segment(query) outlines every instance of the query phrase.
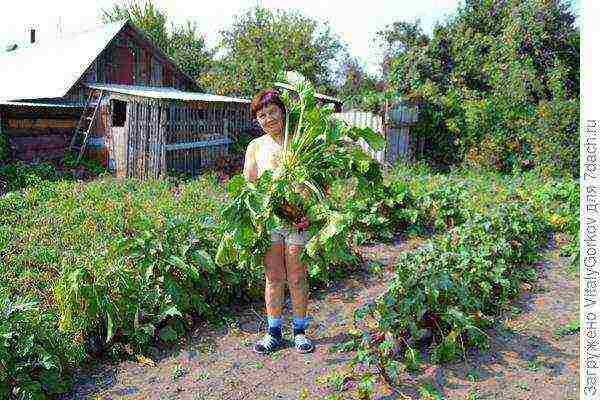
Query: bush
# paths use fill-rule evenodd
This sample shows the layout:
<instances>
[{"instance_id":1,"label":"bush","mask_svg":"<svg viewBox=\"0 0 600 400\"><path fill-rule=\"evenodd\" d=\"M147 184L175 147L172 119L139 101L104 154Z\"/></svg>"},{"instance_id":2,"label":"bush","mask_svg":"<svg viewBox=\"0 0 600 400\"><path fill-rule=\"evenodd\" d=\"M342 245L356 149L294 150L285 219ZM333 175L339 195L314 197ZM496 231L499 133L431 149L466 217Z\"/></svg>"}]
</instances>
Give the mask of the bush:
<instances>
[{"instance_id":1,"label":"bush","mask_svg":"<svg viewBox=\"0 0 600 400\"><path fill-rule=\"evenodd\" d=\"M495 1L471 0L464 3L455 16L435 27L432 37L425 36L419 26L399 23L381 33L390 48L387 62L391 89L421 102L418 125L410 131L425 143L423 158L434 164L446 166L463 163L472 166L504 172L538 169L547 175L579 175L579 31L574 24L575 18L564 1L556 0L517 0Z\"/></svg>"},{"instance_id":2,"label":"bush","mask_svg":"<svg viewBox=\"0 0 600 400\"><path fill-rule=\"evenodd\" d=\"M53 313L41 310L36 301L32 301L22 298L10 298L2 294L0 300L0 397L20 400L31 399L44 399L48 395L63 393L70 387L70 378L63 376L63 368L75 359L81 360L82 352L77 352L77 347L72 345L68 337L56 331L56 317Z\"/></svg>"}]
</instances>

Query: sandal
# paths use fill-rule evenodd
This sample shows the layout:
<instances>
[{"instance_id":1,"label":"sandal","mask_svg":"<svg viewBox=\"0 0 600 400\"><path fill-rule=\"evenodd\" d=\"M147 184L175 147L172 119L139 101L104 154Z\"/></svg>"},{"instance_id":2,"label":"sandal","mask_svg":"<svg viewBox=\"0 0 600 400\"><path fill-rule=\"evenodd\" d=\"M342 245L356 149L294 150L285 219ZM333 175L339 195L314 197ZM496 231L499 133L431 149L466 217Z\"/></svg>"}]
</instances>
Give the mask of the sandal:
<instances>
[{"instance_id":1,"label":"sandal","mask_svg":"<svg viewBox=\"0 0 600 400\"><path fill-rule=\"evenodd\" d=\"M283 339L278 339L270 334L268 332L261 340L256 343L254 347L254 351L259 354L267 354L272 352L281 347L283 343Z\"/></svg>"},{"instance_id":2,"label":"sandal","mask_svg":"<svg viewBox=\"0 0 600 400\"><path fill-rule=\"evenodd\" d=\"M294 342L296 350L300 353L308 353L314 350L314 345L313 345L311 340L307 338L305 334L298 334L294 336Z\"/></svg>"}]
</instances>

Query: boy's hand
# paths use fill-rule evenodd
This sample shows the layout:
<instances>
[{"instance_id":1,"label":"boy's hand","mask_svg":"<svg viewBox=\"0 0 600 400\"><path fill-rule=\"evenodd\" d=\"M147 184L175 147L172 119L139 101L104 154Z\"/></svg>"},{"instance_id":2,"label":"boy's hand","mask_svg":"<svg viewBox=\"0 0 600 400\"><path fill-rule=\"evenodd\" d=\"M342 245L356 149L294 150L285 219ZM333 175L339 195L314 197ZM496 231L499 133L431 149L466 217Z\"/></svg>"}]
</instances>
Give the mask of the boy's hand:
<instances>
[{"instance_id":1,"label":"boy's hand","mask_svg":"<svg viewBox=\"0 0 600 400\"><path fill-rule=\"evenodd\" d=\"M295 227L301 231L304 230L308 229L308 228L310 225L310 223L307 217L305 216L303 216L300 220L299 222L295 222L294 225Z\"/></svg>"}]
</instances>

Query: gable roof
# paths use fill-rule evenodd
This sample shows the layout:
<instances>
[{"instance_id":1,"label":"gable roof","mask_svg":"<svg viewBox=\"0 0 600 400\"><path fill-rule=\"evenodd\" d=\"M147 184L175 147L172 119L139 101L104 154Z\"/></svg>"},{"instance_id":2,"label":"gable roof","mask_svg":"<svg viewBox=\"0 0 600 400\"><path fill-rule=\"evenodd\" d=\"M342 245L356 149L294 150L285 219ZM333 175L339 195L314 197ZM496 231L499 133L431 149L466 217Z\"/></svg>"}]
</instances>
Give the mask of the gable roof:
<instances>
[{"instance_id":1,"label":"gable roof","mask_svg":"<svg viewBox=\"0 0 600 400\"><path fill-rule=\"evenodd\" d=\"M172 64L174 69L190 80L197 89L195 81L174 64L143 32L127 20L103 25L99 28L55 39L43 40L28 46L20 48L10 52L0 52L0 99L7 100L60 98L66 96L70 89L80 81L86 71L98 57L115 39L126 27L130 28L155 51L163 58Z\"/></svg>"}]
</instances>

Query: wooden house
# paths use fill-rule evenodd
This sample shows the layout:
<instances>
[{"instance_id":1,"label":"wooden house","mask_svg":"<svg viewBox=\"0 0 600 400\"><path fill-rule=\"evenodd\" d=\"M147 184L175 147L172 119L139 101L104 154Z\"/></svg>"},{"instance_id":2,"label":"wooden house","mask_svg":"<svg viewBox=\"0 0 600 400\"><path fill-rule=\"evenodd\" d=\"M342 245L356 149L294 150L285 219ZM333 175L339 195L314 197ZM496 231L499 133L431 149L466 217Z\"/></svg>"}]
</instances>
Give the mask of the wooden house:
<instances>
[{"instance_id":1,"label":"wooden house","mask_svg":"<svg viewBox=\"0 0 600 400\"><path fill-rule=\"evenodd\" d=\"M89 131L85 148L92 151L120 176L134 176L142 178L163 176L169 169L192 172L215 163L217 157L227 155L229 146L250 122L249 100L201 93L194 79L186 74L139 29L128 21L104 25L100 28L56 39L34 42L0 54L0 133L8 137L13 158L34 161L61 157L72 142L74 131Z\"/></svg>"}]
</instances>

